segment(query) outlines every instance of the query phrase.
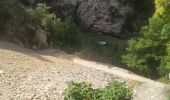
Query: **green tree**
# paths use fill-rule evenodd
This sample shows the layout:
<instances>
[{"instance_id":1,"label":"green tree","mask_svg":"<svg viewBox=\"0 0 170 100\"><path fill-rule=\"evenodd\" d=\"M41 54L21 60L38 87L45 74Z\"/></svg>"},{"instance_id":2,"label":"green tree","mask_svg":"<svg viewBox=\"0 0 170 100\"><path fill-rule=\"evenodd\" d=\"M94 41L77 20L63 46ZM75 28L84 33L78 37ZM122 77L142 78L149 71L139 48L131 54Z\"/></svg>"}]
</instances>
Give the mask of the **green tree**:
<instances>
[{"instance_id":1,"label":"green tree","mask_svg":"<svg viewBox=\"0 0 170 100\"><path fill-rule=\"evenodd\" d=\"M46 4L42 3L38 3L36 7L34 8L36 9L29 9L28 12L31 20L27 26L27 30L32 33L34 33L34 32L36 28L36 26L41 26L41 27L45 32L46 30L47 36L47 40L49 44L50 44L53 38L54 38L54 34L58 33L57 32L58 26L61 22L59 21L54 13L49 12L50 7L46 6ZM33 37L34 39L34 36Z\"/></svg>"},{"instance_id":2,"label":"green tree","mask_svg":"<svg viewBox=\"0 0 170 100\"><path fill-rule=\"evenodd\" d=\"M58 45L64 47L66 47L66 49L70 49L70 50L80 46L81 44L80 29L78 28L77 27L75 24L70 21L64 21L66 22L62 22L58 27L58 34L57 34L53 37L55 38L54 42L55 44L53 45Z\"/></svg>"},{"instance_id":3,"label":"green tree","mask_svg":"<svg viewBox=\"0 0 170 100\"><path fill-rule=\"evenodd\" d=\"M37 25L40 26L46 31L47 35L47 39L48 43L52 45L54 47L62 47L60 48L66 47L70 47L66 49L72 49L72 47L74 47L79 46L80 40L80 36L79 32L80 32L79 28L76 27L76 25L69 21L60 21L60 19L56 17L57 16L53 13L49 12L50 7L47 7L46 4L42 3L38 3L35 9L30 9L29 12L32 20L30 24L31 24L30 26L36 27ZM36 28L32 28L33 30Z\"/></svg>"},{"instance_id":4,"label":"green tree","mask_svg":"<svg viewBox=\"0 0 170 100\"><path fill-rule=\"evenodd\" d=\"M130 67L132 67L142 71L144 71L150 74L153 73L151 74L160 73L158 74L163 75L167 74L167 72L169 72L164 70L168 68L167 60L168 51L167 48L167 43L169 42L170 34L170 0L155 0L156 10L154 14L150 20L149 19L149 24L145 26L143 26L140 33L141 33L139 38L134 38L130 40L129 41L128 43L127 54L122 57L124 62Z\"/></svg>"}]
</instances>

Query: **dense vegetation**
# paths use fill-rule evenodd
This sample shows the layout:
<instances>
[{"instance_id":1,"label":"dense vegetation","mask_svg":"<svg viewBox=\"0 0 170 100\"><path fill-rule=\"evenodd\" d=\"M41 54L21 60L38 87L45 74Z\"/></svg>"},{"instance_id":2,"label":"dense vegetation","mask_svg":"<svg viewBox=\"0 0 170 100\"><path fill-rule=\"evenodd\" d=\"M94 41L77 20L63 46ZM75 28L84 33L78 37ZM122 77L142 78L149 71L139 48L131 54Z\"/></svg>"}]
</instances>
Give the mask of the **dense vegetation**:
<instances>
[{"instance_id":1,"label":"dense vegetation","mask_svg":"<svg viewBox=\"0 0 170 100\"><path fill-rule=\"evenodd\" d=\"M103 88L101 88L93 89L91 84L85 83L86 82L80 83L70 82L67 89L65 91L65 100L131 100L132 92L130 88L126 86L126 84L122 82L116 81L116 80L112 82L111 82L106 86Z\"/></svg>"},{"instance_id":2,"label":"dense vegetation","mask_svg":"<svg viewBox=\"0 0 170 100\"><path fill-rule=\"evenodd\" d=\"M79 36L80 31L76 26L76 25L69 21L66 21L62 22L59 18L58 19L54 13L50 13L48 10L50 9L45 4L39 3L35 9L31 9L30 13L29 11L31 18L32 16L32 21L31 23L33 27L37 27L35 26L39 25L45 30L47 34L47 40L49 45L50 43L52 47L61 46L68 47L75 47L79 45L80 41L80 34Z\"/></svg>"},{"instance_id":3,"label":"dense vegetation","mask_svg":"<svg viewBox=\"0 0 170 100\"><path fill-rule=\"evenodd\" d=\"M21 5L18 1L14 0L2 0L4 1L0 1L0 13L1 17L0 15L0 21L3 22L9 21L11 19L12 20L16 20L20 21L22 19L23 21L25 16L19 16L22 15L26 15L25 12L24 7L23 9L22 3Z\"/></svg>"},{"instance_id":4,"label":"dense vegetation","mask_svg":"<svg viewBox=\"0 0 170 100\"><path fill-rule=\"evenodd\" d=\"M50 7L47 7L46 4L39 3L34 7L29 6L27 7L22 4L21 3L20 1L16 0L7 0L3 1L0 1L0 24L0 28L4 30L5 31L0 34L5 33L7 33L7 31L10 31L19 37L22 36L21 39L29 40L26 42L30 42L27 44L36 45L41 41L36 40L38 39L36 36L36 30L39 28L45 32L47 34L43 34L47 37L48 46L56 47L56 45L59 46L72 48L78 46L80 43L80 34L79 36L80 31L79 28L77 28L75 24L69 21L62 21L53 13L52 13L49 11Z\"/></svg>"},{"instance_id":5,"label":"dense vegetation","mask_svg":"<svg viewBox=\"0 0 170 100\"><path fill-rule=\"evenodd\" d=\"M170 33L170 4L169 0L155 0L156 10L152 18L149 19L149 24L145 26L142 27L139 37L131 39L128 43L127 54L123 56L123 61L127 63L128 65L129 66L145 72L149 74L147 75L159 75L163 76L168 74L170 70L169 63L170 65L169 61L170 57L169 58L170 45L169 41Z\"/></svg>"}]
</instances>

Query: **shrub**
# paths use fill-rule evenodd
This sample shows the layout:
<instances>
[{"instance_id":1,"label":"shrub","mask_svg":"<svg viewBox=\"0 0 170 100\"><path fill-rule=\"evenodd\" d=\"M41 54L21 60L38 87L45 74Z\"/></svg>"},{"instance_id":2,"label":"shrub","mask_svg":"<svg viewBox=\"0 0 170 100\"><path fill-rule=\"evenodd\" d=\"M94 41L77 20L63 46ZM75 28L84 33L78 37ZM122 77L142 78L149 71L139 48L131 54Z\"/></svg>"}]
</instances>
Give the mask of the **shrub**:
<instances>
[{"instance_id":1,"label":"shrub","mask_svg":"<svg viewBox=\"0 0 170 100\"><path fill-rule=\"evenodd\" d=\"M73 48L71 47L76 47L80 46L81 41L80 34L80 29L76 27L76 25L69 21L64 21L66 22L62 22L58 27L57 34L55 36L54 42L54 46L58 45L64 47L69 47Z\"/></svg>"},{"instance_id":2,"label":"shrub","mask_svg":"<svg viewBox=\"0 0 170 100\"><path fill-rule=\"evenodd\" d=\"M101 91L103 91L101 100L131 100L131 97L132 93L130 89L125 85L126 84L118 81L114 81L110 83Z\"/></svg>"},{"instance_id":3,"label":"shrub","mask_svg":"<svg viewBox=\"0 0 170 100\"><path fill-rule=\"evenodd\" d=\"M118 81L114 81L110 83L105 87L103 88L93 89L91 84L86 83L84 82L80 83L70 82L67 89L66 88L64 95L65 93L65 97L64 100L131 100L132 91L125 85L126 84Z\"/></svg>"}]
</instances>

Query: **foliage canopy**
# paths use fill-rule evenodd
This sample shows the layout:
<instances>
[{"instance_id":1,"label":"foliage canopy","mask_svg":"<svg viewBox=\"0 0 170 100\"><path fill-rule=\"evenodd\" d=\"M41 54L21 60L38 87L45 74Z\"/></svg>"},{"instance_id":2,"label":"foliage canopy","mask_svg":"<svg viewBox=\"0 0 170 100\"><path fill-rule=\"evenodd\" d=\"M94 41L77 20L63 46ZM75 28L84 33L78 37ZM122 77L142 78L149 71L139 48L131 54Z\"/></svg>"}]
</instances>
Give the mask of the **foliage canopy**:
<instances>
[{"instance_id":1,"label":"foliage canopy","mask_svg":"<svg viewBox=\"0 0 170 100\"><path fill-rule=\"evenodd\" d=\"M170 54L169 47L170 29L170 1L168 0L155 0L156 10L154 14L149 20L149 24L145 26L143 26L140 33L141 33L139 38L134 38L130 40L129 41L128 43L127 54L122 57L124 62L130 67L133 67L139 70L144 71L150 74L153 73L159 73L159 75L164 75L168 73L170 71L169 66L169 52Z\"/></svg>"}]
</instances>

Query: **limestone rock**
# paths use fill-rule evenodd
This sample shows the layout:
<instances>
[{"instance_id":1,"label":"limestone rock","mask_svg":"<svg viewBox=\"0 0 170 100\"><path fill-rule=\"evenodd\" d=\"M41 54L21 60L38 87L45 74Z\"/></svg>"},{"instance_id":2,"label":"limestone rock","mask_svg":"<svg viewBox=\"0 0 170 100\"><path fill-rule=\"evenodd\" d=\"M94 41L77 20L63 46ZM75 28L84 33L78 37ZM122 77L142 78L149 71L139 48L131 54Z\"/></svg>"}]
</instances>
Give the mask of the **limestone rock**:
<instances>
[{"instance_id":1,"label":"limestone rock","mask_svg":"<svg viewBox=\"0 0 170 100\"><path fill-rule=\"evenodd\" d=\"M143 8L148 7L144 4L139 3L139 2L143 2L143 0L43 0L49 5L47 6L51 6L52 10L56 13L57 17L61 18L62 19L68 19L73 21L80 26L85 29L95 30L95 31L111 35L114 35L120 37L125 37L137 33L136 31L140 29L140 28L151 15L154 8L152 1L146 3L150 6L149 7L147 11L143 10ZM29 1L31 5L35 5L40 0L27 0Z\"/></svg>"},{"instance_id":2,"label":"limestone rock","mask_svg":"<svg viewBox=\"0 0 170 100\"><path fill-rule=\"evenodd\" d=\"M118 34L122 32L123 27L126 22L126 20L132 16L134 10L132 4L130 3L134 1L132 0L51 0L52 4L51 2L52 7L57 15L61 15L63 17L67 19L72 19L83 27L87 29L90 29L105 33L110 34Z\"/></svg>"},{"instance_id":3,"label":"limestone rock","mask_svg":"<svg viewBox=\"0 0 170 100\"><path fill-rule=\"evenodd\" d=\"M36 41L38 45L38 48L44 48L48 46L47 39L47 33L43 30L40 28L38 28L35 33L35 37L37 41Z\"/></svg>"},{"instance_id":4,"label":"limestone rock","mask_svg":"<svg viewBox=\"0 0 170 100\"><path fill-rule=\"evenodd\" d=\"M0 72L0 74L3 74L4 73L1 69Z\"/></svg>"}]
</instances>

